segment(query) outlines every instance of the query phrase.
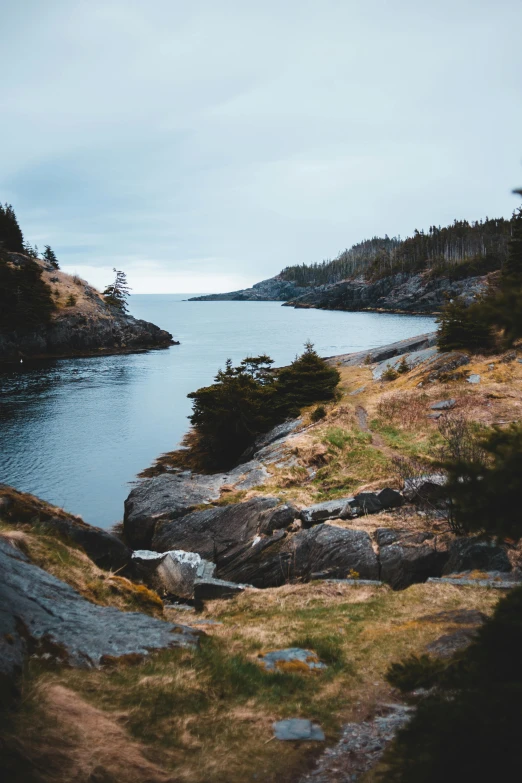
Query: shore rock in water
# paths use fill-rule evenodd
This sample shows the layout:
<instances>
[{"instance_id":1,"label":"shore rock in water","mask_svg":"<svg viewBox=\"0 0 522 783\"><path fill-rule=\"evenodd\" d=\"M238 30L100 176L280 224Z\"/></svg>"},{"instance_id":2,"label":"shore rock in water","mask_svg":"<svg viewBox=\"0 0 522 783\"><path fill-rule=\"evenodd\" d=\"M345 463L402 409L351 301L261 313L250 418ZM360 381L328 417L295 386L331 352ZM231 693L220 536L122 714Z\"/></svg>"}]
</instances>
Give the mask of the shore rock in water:
<instances>
[{"instance_id":1,"label":"shore rock in water","mask_svg":"<svg viewBox=\"0 0 522 783\"><path fill-rule=\"evenodd\" d=\"M132 654L147 655L150 650L171 647L191 647L197 645L198 637L192 629L168 623L138 612L123 612L115 608L92 604L71 587L30 562L25 555L8 542L0 540L0 676L10 681L20 670L27 655L44 654L72 666L91 667L99 665L104 660Z\"/></svg>"},{"instance_id":2,"label":"shore rock in water","mask_svg":"<svg viewBox=\"0 0 522 783\"><path fill-rule=\"evenodd\" d=\"M405 530L395 530L383 528L375 531L375 539L379 547L379 556L381 571L381 579L395 589L403 589L415 583L425 582L429 577L437 577L441 576L448 559L448 550L437 551L435 536L430 533L418 533Z\"/></svg>"},{"instance_id":3,"label":"shore rock in water","mask_svg":"<svg viewBox=\"0 0 522 783\"><path fill-rule=\"evenodd\" d=\"M449 548L449 557L445 565L442 575L446 575L474 570L485 571L494 571L506 573L513 570L505 549L503 547L487 541L481 540L477 537L472 538L459 538L452 543Z\"/></svg>"},{"instance_id":4,"label":"shore rock in water","mask_svg":"<svg viewBox=\"0 0 522 783\"><path fill-rule=\"evenodd\" d=\"M116 536L105 530L87 524L82 519L53 506L29 494L20 492L6 485L0 485L0 512L4 520L15 525L24 524L35 525L61 536L66 540L82 547L88 556L101 568L118 571L125 570L131 562L131 550Z\"/></svg>"}]
</instances>

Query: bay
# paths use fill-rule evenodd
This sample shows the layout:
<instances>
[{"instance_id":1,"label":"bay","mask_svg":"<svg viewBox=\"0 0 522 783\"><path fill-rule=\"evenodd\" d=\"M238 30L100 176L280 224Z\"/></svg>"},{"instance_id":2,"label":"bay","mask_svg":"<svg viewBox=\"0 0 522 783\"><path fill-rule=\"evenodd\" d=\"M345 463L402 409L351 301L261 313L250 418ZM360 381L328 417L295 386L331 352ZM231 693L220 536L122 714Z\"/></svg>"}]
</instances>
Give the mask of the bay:
<instances>
[{"instance_id":1,"label":"bay","mask_svg":"<svg viewBox=\"0 0 522 783\"><path fill-rule=\"evenodd\" d=\"M189 425L190 402L185 395L201 386L208 385L228 357L235 363L248 355L269 354L278 366L290 362L302 349L305 340L311 340L320 355L327 356L370 348L433 330L433 317L372 313L356 313L286 308L278 302L183 302L191 294L135 295L131 299L132 315L153 322L171 332L182 344L168 349L137 354L24 362L0 371L0 482L37 495L82 517L90 523L107 528L123 517L123 503L137 474L163 452L176 448Z\"/></svg>"}]
</instances>

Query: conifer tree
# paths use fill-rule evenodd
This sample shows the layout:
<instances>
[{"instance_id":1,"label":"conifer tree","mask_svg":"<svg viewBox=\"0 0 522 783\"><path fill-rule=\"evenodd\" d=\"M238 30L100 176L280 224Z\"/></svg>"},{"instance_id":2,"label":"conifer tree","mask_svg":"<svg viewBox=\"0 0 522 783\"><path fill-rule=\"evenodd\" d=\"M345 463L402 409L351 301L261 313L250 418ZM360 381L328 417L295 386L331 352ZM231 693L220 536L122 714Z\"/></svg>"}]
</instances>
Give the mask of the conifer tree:
<instances>
[{"instance_id":1,"label":"conifer tree","mask_svg":"<svg viewBox=\"0 0 522 783\"><path fill-rule=\"evenodd\" d=\"M55 269L60 269L59 265L58 260L54 252L49 245L45 245L45 250L42 257L49 264Z\"/></svg>"},{"instance_id":2,"label":"conifer tree","mask_svg":"<svg viewBox=\"0 0 522 783\"><path fill-rule=\"evenodd\" d=\"M476 352L487 351L492 347L493 336L484 311L484 307L479 303L468 305L461 297L447 302L441 314L438 318L437 345L442 351L465 350Z\"/></svg>"},{"instance_id":3,"label":"conifer tree","mask_svg":"<svg viewBox=\"0 0 522 783\"><path fill-rule=\"evenodd\" d=\"M307 341L303 354L295 359L288 367L283 368L278 372L277 383L277 395L282 413L288 416L298 415L300 409L313 403L327 401L333 398L335 394L335 389L340 380L340 376L337 370L329 366L316 352L312 343Z\"/></svg>"},{"instance_id":4,"label":"conifer tree","mask_svg":"<svg viewBox=\"0 0 522 783\"><path fill-rule=\"evenodd\" d=\"M15 252L24 253L24 242L22 232L20 228L12 205L6 203L3 207L0 203L0 248L4 249L11 252Z\"/></svg>"},{"instance_id":5,"label":"conifer tree","mask_svg":"<svg viewBox=\"0 0 522 783\"><path fill-rule=\"evenodd\" d=\"M115 275L115 279L113 283L107 286L103 293L106 303L124 313L128 313L127 301L131 290L127 283L126 274L122 271L113 268Z\"/></svg>"}]
</instances>

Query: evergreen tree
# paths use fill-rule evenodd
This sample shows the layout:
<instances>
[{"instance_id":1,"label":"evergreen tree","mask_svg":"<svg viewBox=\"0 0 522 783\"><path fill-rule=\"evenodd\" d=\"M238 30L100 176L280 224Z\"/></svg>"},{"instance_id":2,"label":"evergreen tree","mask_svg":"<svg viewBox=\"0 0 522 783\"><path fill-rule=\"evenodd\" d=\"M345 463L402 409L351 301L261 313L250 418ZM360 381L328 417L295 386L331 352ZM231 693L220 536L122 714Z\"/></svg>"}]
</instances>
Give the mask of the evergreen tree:
<instances>
[{"instance_id":1,"label":"evergreen tree","mask_svg":"<svg viewBox=\"0 0 522 783\"><path fill-rule=\"evenodd\" d=\"M22 233L20 228L12 205L6 203L3 207L0 203L0 248L12 252L24 253L24 242Z\"/></svg>"},{"instance_id":2,"label":"evergreen tree","mask_svg":"<svg viewBox=\"0 0 522 783\"><path fill-rule=\"evenodd\" d=\"M59 265L58 260L54 252L49 245L45 245L45 250L42 257L47 263L55 269L60 269Z\"/></svg>"},{"instance_id":3,"label":"evergreen tree","mask_svg":"<svg viewBox=\"0 0 522 783\"><path fill-rule=\"evenodd\" d=\"M126 276L124 272L112 268L115 274L115 279L113 283L107 286L103 293L106 303L124 313L128 313L127 301L130 294L130 287L128 286Z\"/></svg>"},{"instance_id":4,"label":"evergreen tree","mask_svg":"<svg viewBox=\"0 0 522 783\"><path fill-rule=\"evenodd\" d=\"M340 380L339 372L334 368L330 367L315 351L312 343L307 342L303 354L295 359L289 366L280 370L277 376L277 400L283 418L298 415L301 408L317 402L327 401L333 399L336 387Z\"/></svg>"},{"instance_id":5,"label":"evergreen tree","mask_svg":"<svg viewBox=\"0 0 522 783\"><path fill-rule=\"evenodd\" d=\"M522 336L522 207L515 212L513 219L512 235L509 243L507 259L502 269L499 287L498 291L487 299L485 306L485 314L491 324L502 330L505 343L508 347L516 340Z\"/></svg>"},{"instance_id":6,"label":"evergreen tree","mask_svg":"<svg viewBox=\"0 0 522 783\"><path fill-rule=\"evenodd\" d=\"M485 313L484 306L477 302L468 306L462 298L458 298L448 301L437 320L438 325L437 336L437 344L441 351L468 350L472 352L481 352L489 350L493 343L493 335Z\"/></svg>"},{"instance_id":7,"label":"evergreen tree","mask_svg":"<svg viewBox=\"0 0 522 783\"><path fill-rule=\"evenodd\" d=\"M25 259L23 264L15 266L10 265L7 260L0 257L0 328L16 330L30 329L48 322L54 307L50 288L42 280L42 269L36 262Z\"/></svg>"}]
</instances>

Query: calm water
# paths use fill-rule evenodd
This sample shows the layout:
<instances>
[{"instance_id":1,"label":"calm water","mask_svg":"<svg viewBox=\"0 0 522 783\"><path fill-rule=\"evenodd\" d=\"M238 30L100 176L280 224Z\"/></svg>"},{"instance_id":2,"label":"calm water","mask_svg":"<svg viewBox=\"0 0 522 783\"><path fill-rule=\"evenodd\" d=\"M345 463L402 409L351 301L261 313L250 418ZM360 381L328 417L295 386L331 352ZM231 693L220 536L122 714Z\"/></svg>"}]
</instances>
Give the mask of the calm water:
<instances>
[{"instance_id":1,"label":"calm water","mask_svg":"<svg viewBox=\"0 0 522 783\"><path fill-rule=\"evenodd\" d=\"M84 517L87 522L107 527L122 518L124 500L137 473L165 451L174 449L187 429L190 404L186 393L210 382L228 357L238 363L244 356L268 353L279 366L292 360L309 338L323 356L373 347L432 330L434 319L426 317L290 309L273 302L185 302L177 295L135 295L131 301L132 315L154 322L173 333L182 345L146 354L27 362L0 373L0 481L37 495Z\"/></svg>"}]
</instances>

